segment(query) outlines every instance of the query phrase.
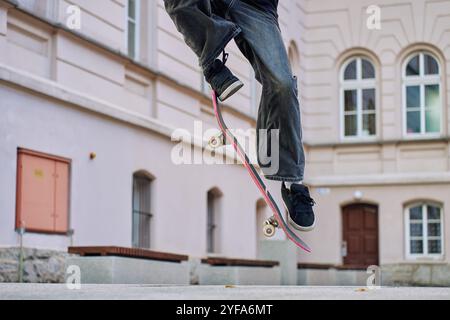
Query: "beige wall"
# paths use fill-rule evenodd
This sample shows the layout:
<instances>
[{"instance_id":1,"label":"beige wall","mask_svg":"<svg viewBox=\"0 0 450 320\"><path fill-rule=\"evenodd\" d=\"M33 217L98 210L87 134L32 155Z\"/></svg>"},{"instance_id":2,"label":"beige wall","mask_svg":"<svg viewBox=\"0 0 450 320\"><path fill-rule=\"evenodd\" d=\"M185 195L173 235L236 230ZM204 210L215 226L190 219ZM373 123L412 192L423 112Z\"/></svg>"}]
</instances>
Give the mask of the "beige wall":
<instances>
[{"instance_id":1,"label":"beige wall","mask_svg":"<svg viewBox=\"0 0 450 320\"><path fill-rule=\"evenodd\" d=\"M364 196L360 201L377 204L379 208L379 228L380 264L406 261L405 250L404 205L407 201L421 200L432 200L443 204L445 231L444 236L445 248L444 259L448 261L448 205L450 194L449 94L450 30L450 1L444 1L344 1L325 1L301 1L305 16L303 22L305 31L300 42L301 92L304 132L307 145L307 181L315 187L319 222L317 232L306 236L310 243L319 244L326 239L329 246L315 246L313 255L300 257L310 262L342 263L340 248L342 241L341 204L357 202L354 198L354 191L362 191ZM419 50L425 50L433 54L440 64L443 126L439 137L427 139L415 139L403 136L402 76L403 64L408 56ZM374 139L347 141L341 137L340 74L343 63L353 56L365 56L372 61L376 69L377 111L377 134ZM376 4L381 8L381 30L369 30L366 26L366 7ZM325 191L324 196L318 193Z\"/></svg>"},{"instance_id":2,"label":"beige wall","mask_svg":"<svg viewBox=\"0 0 450 320\"><path fill-rule=\"evenodd\" d=\"M224 194L220 212L220 253L226 256L249 258L257 256L257 233L262 233L256 222L256 204L260 196L241 166L175 165L171 162L171 152L176 143L169 140L174 128L184 128L194 134L194 120L202 120L203 130L216 127L209 96L201 92L201 75L195 58L179 36L164 10L162 1L148 1L142 14L144 28L150 28L149 37L143 39L138 62L126 58L125 1L48 1L53 10L47 11L42 2L27 1L27 6L14 7L12 2L0 1L0 84L2 117L0 162L7 164L7 170L1 170L1 185L0 246L18 246L18 238L13 228L15 215L15 169L17 147L23 147L72 159L70 227L75 229L74 245L131 245L131 208L132 174L139 170L147 171L155 177L153 185L153 199L152 248L201 256L206 255L206 192L215 186ZM254 111L250 96L250 68L233 43L229 48L233 56L229 63L247 85L229 104L234 106L226 115L232 125L247 129L254 124ZM71 243L69 237L37 234L26 234L25 245L38 247L63 249ZM82 29L73 33L55 26L53 22L65 23L66 7L70 4L79 5L82 11ZM87 157L92 150L98 154L97 162L89 164ZM34 14L50 21L35 19Z\"/></svg>"}]
</instances>

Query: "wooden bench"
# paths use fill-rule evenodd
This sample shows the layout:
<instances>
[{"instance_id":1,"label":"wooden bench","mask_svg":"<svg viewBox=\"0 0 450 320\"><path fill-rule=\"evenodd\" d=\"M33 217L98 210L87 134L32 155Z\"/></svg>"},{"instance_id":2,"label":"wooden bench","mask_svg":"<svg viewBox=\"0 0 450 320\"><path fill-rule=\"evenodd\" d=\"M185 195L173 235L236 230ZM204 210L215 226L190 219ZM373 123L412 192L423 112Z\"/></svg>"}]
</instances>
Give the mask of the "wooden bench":
<instances>
[{"instance_id":1,"label":"wooden bench","mask_svg":"<svg viewBox=\"0 0 450 320\"><path fill-rule=\"evenodd\" d=\"M82 256L115 256L142 259L162 261L173 262L182 262L188 260L188 256L170 253L161 252L144 249L136 248L131 248L112 246L86 246L84 247L69 247L67 251L71 254L76 254Z\"/></svg>"}]
</instances>

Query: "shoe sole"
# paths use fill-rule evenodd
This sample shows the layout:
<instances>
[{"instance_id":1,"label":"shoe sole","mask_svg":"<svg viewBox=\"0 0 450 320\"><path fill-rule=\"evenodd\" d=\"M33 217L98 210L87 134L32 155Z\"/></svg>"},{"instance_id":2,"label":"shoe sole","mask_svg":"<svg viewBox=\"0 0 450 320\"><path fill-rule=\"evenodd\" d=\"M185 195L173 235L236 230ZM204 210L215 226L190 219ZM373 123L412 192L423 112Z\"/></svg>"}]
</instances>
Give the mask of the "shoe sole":
<instances>
[{"instance_id":1,"label":"shoe sole","mask_svg":"<svg viewBox=\"0 0 450 320\"><path fill-rule=\"evenodd\" d=\"M229 98L230 97L234 94L240 89L242 88L244 84L239 80L230 85L219 97L219 100L222 102Z\"/></svg>"},{"instance_id":2,"label":"shoe sole","mask_svg":"<svg viewBox=\"0 0 450 320\"><path fill-rule=\"evenodd\" d=\"M305 232L309 232L313 230L315 228L316 220L315 218L314 221L312 225L308 227L302 227L300 226L292 220L290 216L289 211L283 199L283 204L287 212L288 217L288 221L291 226L295 229L299 231Z\"/></svg>"}]
</instances>

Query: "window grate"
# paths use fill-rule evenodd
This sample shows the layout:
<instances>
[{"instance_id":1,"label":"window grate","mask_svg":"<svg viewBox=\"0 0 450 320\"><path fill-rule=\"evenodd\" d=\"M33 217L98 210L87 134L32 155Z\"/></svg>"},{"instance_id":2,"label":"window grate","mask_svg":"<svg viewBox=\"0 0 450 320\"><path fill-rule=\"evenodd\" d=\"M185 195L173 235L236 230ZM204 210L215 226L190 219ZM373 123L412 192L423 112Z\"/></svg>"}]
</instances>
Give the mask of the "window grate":
<instances>
[{"instance_id":1,"label":"window grate","mask_svg":"<svg viewBox=\"0 0 450 320\"><path fill-rule=\"evenodd\" d=\"M133 247L144 248L150 248L151 244L151 220L153 216L151 212L151 179L145 176L135 175L133 179L133 206L132 210L133 228L132 232L133 242Z\"/></svg>"}]
</instances>

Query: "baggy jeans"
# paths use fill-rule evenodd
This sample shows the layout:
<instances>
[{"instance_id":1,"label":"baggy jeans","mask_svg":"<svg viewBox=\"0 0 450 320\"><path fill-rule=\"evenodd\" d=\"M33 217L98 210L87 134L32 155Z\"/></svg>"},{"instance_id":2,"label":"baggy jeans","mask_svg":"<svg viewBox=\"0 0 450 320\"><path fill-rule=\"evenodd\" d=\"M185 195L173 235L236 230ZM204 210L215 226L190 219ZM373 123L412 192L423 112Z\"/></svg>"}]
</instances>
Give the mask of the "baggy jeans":
<instances>
[{"instance_id":1,"label":"baggy jeans","mask_svg":"<svg viewBox=\"0 0 450 320\"><path fill-rule=\"evenodd\" d=\"M304 149L302 141L301 117L298 97L297 78L293 76L287 52L283 42L278 22L277 6L279 0L164 0L166 10L173 21L177 29L183 36L186 43L199 58L199 64L205 71L220 54L229 42L234 39L239 49L251 64L255 72L255 77L262 85L262 93L257 120L257 140L258 162L266 178L272 180L294 182L303 180L305 161Z\"/></svg>"}]
</instances>

